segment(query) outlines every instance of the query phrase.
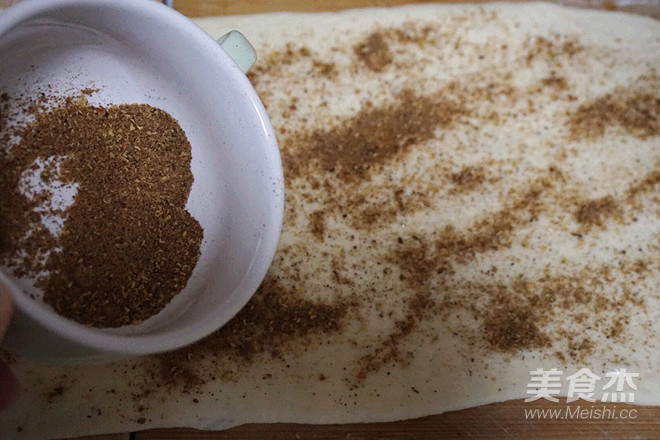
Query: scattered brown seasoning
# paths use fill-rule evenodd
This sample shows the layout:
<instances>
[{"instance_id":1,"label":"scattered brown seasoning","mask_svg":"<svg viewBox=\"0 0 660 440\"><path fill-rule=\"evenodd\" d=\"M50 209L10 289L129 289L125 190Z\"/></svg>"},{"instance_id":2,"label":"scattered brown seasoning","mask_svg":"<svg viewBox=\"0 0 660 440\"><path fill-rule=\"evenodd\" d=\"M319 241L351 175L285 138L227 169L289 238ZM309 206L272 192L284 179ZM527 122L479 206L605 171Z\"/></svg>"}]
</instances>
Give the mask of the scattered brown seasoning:
<instances>
[{"instance_id":1,"label":"scattered brown seasoning","mask_svg":"<svg viewBox=\"0 0 660 440\"><path fill-rule=\"evenodd\" d=\"M473 191L487 181L487 170L483 167L478 165L476 166L465 166L458 172L451 174L450 179L454 186L451 192L454 193L460 193Z\"/></svg>"},{"instance_id":2,"label":"scattered brown seasoning","mask_svg":"<svg viewBox=\"0 0 660 440\"><path fill-rule=\"evenodd\" d=\"M309 215L310 229L315 238L319 241L323 241L325 233L325 219L326 213L322 210L318 210L313 212Z\"/></svg>"},{"instance_id":3,"label":"scattered brown seasoning","mask_svg":"<svg viewBox=\"0 0 660 440\"><path fill-rule=\"evenodd\" d=\"M555 35L548 39L544 37L538 36L531 44L528 44L528 51L525 60L528 67L536 60L541 60L556 65L561 65L561 60L573 57L577 54L584 51L584 47L579 43L577 39L571 37L560 35Z\"/></svg>"},{"instance_id":4,"label":"scattered brown seasoning","mask_svg":"<svg viewBox=\"0 0 660 440\"><path fill-rule=\"evenodd\" d=\"M251 82L255 87L259 85L260 78L263 78L265 73L271 76L280 74L288 68L297 63L308 63L308 69L304 70L306 75L312 75L317 78L325 78L331 80L337 79L338 71L334 63L324 61L305 45L296 45L292 43L287 43L286 47L282 50L274 50L268 53L264 58L259 60L247 75Z\"/></svg>"},{"instance_id":5,"label":"scattered brown seasoning","mask_svg":"<svg viewBox=\"0 0 660 440\"><path fill-rule=\"evenodd\" d=\"M322 77L330 79L336 79L338 75L338 70L334 63L323 62L316 59L312 59L312 65L315 71Z\"/></svg>"},{"instance_id":6,"label":"scattered brown seasoning","mask_svg":"<svg viewBox=\"0 0 660 440\"><path fill-rule=\"evenodd\" d=\"M569 122L570 136L574 139L595 139L603 136L607 129L616 127L628 134L641 139L660 135L660 97L657 87L652 91L653 86L646 89L637 90L620 88L611 93L581 105L577 110L569 115Z\"/></svg>"},{"instance_id":7,"label":"scattered brown seasoning","mask_svg":"<svg viewBox=\"0 0 660 440\"><path fill-rule=\"evenodd\" d=\"M44 394L44 397L45 401L51 403L59 397L60 397L65 393L66 389L63 385L58 385L48 392Z\"/></svg>"},{"instance_id":8,"label":"scattered brown seasoning","mask_svg":"<svg viewBox=\"0 0 660 440\"><path fill-rule=\"evenodd\" d=\"M387 29L381 32L385 32L389 35L392 35L398 43L409 44L415 44L421 46L427 45L434 40L433 35L438 29L437 25L420 25L416 23L406 22L399 27Z\"/></svg>"},{"instance_id":9,"label":"scattered brown seasoning","mask_svg":"<svg viewBox=\"0 0 660 440\"><path fill-rule=\"evenodd\" d=\"M541 84L545 87L552 89L556 91L562 91L568 89L568 84L566 78L562 76L551 75L551 76L546 77L541 80Z\"/></svg>"},{"instance_id":10,"label":"scattered brown seasoning","mask_svg":"<svg viewBox=\"0 0 660 440\"><path fill-rule=\"evenodd\" d=\"M381 72L391 64L393 60L393 56L389 46L382 32L377 31L370 34L361 42L354 46L354 52L360 62L373 72Z\"/></svg>"},{"instance_id":11,"label":"scattered brown seasoning","mask_svg":"<svg viewBox=\"0 0 660 440\"><path fill-rule=\"evenodd\" d=\"M529 186L529 191L516 198L500 211L486 217L464 232L457 231L451 226L433 234L414 234L406 238L399 237L390 254L389 260L401 269L401 278L416 294L438 304L430 315L428 309L418 315L406 332L401 332L398 325L389 336L384 339L371 354L364 357L365 365L362 372L379 370L385 363L396 359L394 355L382 356L384 352L395 353L402 349L405 336L428 316L439 316L448 319L452 310L464 310L472 313L481 323L479 327L485 348L507 353L548 347L552 344L565 344L565 350L574 360L582 360L591 354L590 341L584 342L582 334L556 330L561 327L548 325L573 316L574 310L587 311L594 327L610 337L614 335L622 341L625 337L624 332L601 329L597 319L609 320L613 317L624 321L633 312L631 308L643 307L644 301L629 291L618 294L609 291L610 269L607 265L599 269L585 268L574 276L550 276L530 282L516 281L510 286L465 283L453 279L459 265L473 261L478 254L508 245L515 230L537 217L545 209L544 197L553 200L557 196L555 184L563 179L554 167L549 177L539 179ZM616 269L627 280L642 278L649 273L648 266L640 260L632 264L621 262ZM466 327L456 331L466 337L475 331ZM476 349L481 344L478 337L472 337ZM653 184L655 180L651 178L643 181ZM575 317L579 323L588 319ZM487 305L483 306L484 297Z\"/></svg>"},{"instance_id":12,"label":"scattered brown seasoning","mask_svg":"<svg viewBox=\"0 0 660 440\"><path fill-rule=\"evenodd\" d=\"M283 283L272 275L268 275L248 304L226 325L220 330L191 347L159 356L161 375L159 380L169 385L180 385L186 388L192 388L210 378L196 368L201 360L221 353L225 356L232 357L238 362L250 364L259 355L266 354L272 357L279 357L288 345L313 346L320 343L319 337L341 332L345 325L350 309L357 306L355 298L337 298L331 303L316 302L305 299L297 289L303 289L303 284L293 276L287 279L286 283L292 283L291 287L284 287Z\"/></svg>"},{"instance_id":13,"label":"scattered brown seasoning","mask_svg":"<svg viewBox=\"0 0 660 440\"><path fill-rule=\"evenodd\" d=\"M598 199L591 200L581 203L574 214L576 221L581 224L587 226L602 226L605 219L611 216L619 209L614 197L610 196L606 196Z\"/></svg>"},{"instance_id":14,"label":"scattered brown seasoning","mask_svg":"<svg viewBox=\"0 0 660 440\"><path fill-rule=\"evenodd\" d=\"M355 305L352 299L338 299L331 303L314 302L303 298L295 291L280 285L280 281L272 277L267 277L258 291L248 305L229 324L219 331L214 341L219 349L235 349L239 356L248 360L255 354L265 352L276 355L284 342L296 339L312 338L318 334L332 334L343 328L345 318L351 305Z\"/></svg>"},{"instance_id":15,"label":"scattered brown seasoning","mask_svg":"<svg viewBox=\"0 0 660 440\"><path fill-rule=\"evenodd\" d=\"M346 185L361 185L369 181L371 175L395 160L399 159L415 145L433 139L437 129L449 129L468 111L451 98L441 95L429 97L419 96L405 89L395 101L379 107L367 106L357 114L340 122L329 129L293 133L281 142L285 176L289 181L302 177L313 175L310 171L314 169L319 171L315 174L327 189L319 199L324 207L309 216L310 229L318 240L323 240L325 217L331 214L350 214L353 227L360 229L368 229L381 220L395 218L399 213L429 206L428 199L433 196L433 188L407 194L399 187L390 189L397 206L390 206L390 200L374 204L370 197L365 197L365 190L347 191ZM336 178L340 180L342 188L338 190Z\"/></svg>"},{"instance_id":16,"label":"scattered brown seasoning","mask_svg":"<svg viewBox=\"0 0 660 440\"><path fill-rule=\"evenodd\" d=\"M518 98L516 91L507 81L486 81L479 75L465 79L465 83L451 82L439 92L429 96L420 96L406 89L394 100L375 107L369 100L357 115L340 121L329 129L288 133L280 140L286 178L289 187L300 177L310 180L311 186L317 193L314 197L305 192L301 194L304 200L318 200L328 215L342 215L357 229L368 229L390 222L399 216L430 207L434 198L444 187L448 176L439 173L432 178L412 180L398 184L383 183L371 185L371 174L377 173L403 159L413 147L436 137L442 140L443 133L454 128L465 117L484 118L490 123L496 123L500 119L491 112L483 115L479 114L481 107L472 105L486 100L491 103L514 101ZM468 182L470 170L458 177L451 194L475 191L485 179L490 183L497 180L495 176L478 175L483 166L479 165L472 170L473 182ZM361 186L355 191L346 191L346 184ZM289 195L289 206L296 205L293 196ZM392 39L392 30L382 30ZM321 173L311 173L306 170L316 168ZM320 194L317 190L322 184L325 190ZM296 212L290 208L288 219ZM384 197L390 191L393 197Z\"/></svg>"},{"instance_id":17,"label":"scattered brown seasoning","mask_svg":"<svg viewBox=\"0 0 660 440\"><path fill-rule=\"evenodd\" d=\"M310 168L333 174L345 182L353 182L370 178L370 173L379 170L379 166L383 165L415 145L433 138L436 129L449 127L466 113L466 109L460 104L448 98L419 96L409 90L404 90L397 98L395 102L379 107L368 107L363 109L356 115L329 129L297 133L285 139L283 143L283 158L286 176L290 179L307 176Z\"/></svg>"},{"instance_id":18,"label":"scattered brown seasoning","mask_svg":"<svg viewBox=\"0 0 660 440\"><path fill-rule=\"evenodd\" d=\"M657 169L649 173L642 179L638 183L630 185L627 191L626 195L628 200L633 200L640 195L655 190L658 185L660 185L660 162L656 166Z\"/></svg>"},{"instance_id":19,"label":"scattered brown seasoning","mask_svg":"<svg viewBox=\"0 0 660 440\"><path fill-rule=\"evenodd\" d=\"M579 322L604 337L622 342L627 340L626 328L622 325L603 325L614 322L629 322L629 317L645 308L644 299L626 287L620 291L612 288L615 275L626 281L622 285L633 285L653 273L652 260L640 260L596 267L586 267L571 275L546 276L533 280L520 276L510 284L463 281L438 268L436 250L431 241L418 238L409 243L400 239L396 248L409 247L407 251L393 251L394 260L406 275L403 279L413 291L415 297L428 298L427 307L411 321L413 327L402 333L398 326L377 347L372 354L364 357L368 362L369 371L376 371L387 363L397 361L405 365L408 360L381 356L381 352L398 353L407 344L403 338L429 317L435 317L447 321L460 310L471 313L479 325L475 328L468 321L453 321L451 331L469 341L473 351L483 349L512 354L521 351L553 347L558 348L558 358L566 354L576 361L583 361L593 353L594 343L581 331L566 331L568 322ZM492 269L491 276L498 271ZM415 261L414 255L421 256ZM411 274L413 267L416 273Z\"/></svg>"},{"instance_id":20,"label":"scattered brown seasoning","mask_svg":"<svg viewBox=\"0 0 660 440\"><path fill-rule=\"evenodd\" d=\"M47 405L51 404L66 393L72 386L76 382L70 375L66 374L62 374L52 378L49 384L48 383L49 387L43 391L43 400Z\"/></svg>"},{"instance_id":21,"label":"scattered brown seasoning","mask_svg":"<svg viewBox=\"0 0 660 440\"><path fill-rule=\"evenodd\" d=\"M20 143L0 157L3 174L0 178L0 189L4 196L0 204L0 222L2 233L0 252L3 262L22 275L38 275L37 286L44 290L44 300L60 314L84 324L99 327L114 327L138 323L160 311L186 284L198 259L203 232L200 225L185 209L193 178L190 168L191 148L183 131L172 117L163 111L146 105L122 105L105 108L89 106L84 99L67 99L60 107L36 115L36 120L22 130ZM31 200L20 192L18 183L23 172L39 159L56 161L59 167L59 179L62 183L79 185L75 201L64 213L66 220L60 236L55 237L41 224L41 215L34 209L49 198L46 194ZM51 167L45 171L44 177L51 178L54 171ZM44 269L49 271L46 275L37 273ZM27 253L27 259L20 256L21 252Z\"/></svg>"},{"instance_id":22,"label":"scattered brown seasoning","mask_svg":"<svg viewBox=\"0 0 660 440\"><path fill-rule=\"evenodd\" d=\"M574 218L582 227L582 232L586 232L593 226L604 228L606 221L612 217L623 219L626 212L629 211L633 213L642 208L638 204L638 198L643 194L654 191L656 187L660 185L660 169L656 169L648 174L638 182L630 185L623 196L617 197L609 195L596 199L579 202L574 212Z\"/></svg>"},{"instance_id":23,"label":"scattered brown seasoning","mask_svg":"<svg viewBox=\"0 0 660 440\"><path fill-rule=\"evenodd\" d=\"M572 284L585 281L592 270L586 269L575 279L554 278L537 280L536 285L542 286L542 290L525 285L518 297L515 290L503 292L500 286L475 286L471 296L467 294L471 287L448 284L447 277L451 276L450 264L462 264L473 260L477 254L508 245L515 230L536 218L544 208L542 200L546 191L554 187L553 182L564 182L563 176L555 169L548 179L542 179L534 184L529 192L492 218L477 222L474 228L463 235L449 227L432 237L426 237L422 234L400 239L394 259L402 268L402 280L415 288L416 295L433 300L428 289L430 279L441 286L441 292L454 291L456 295L449 295L437 307L451 309L461 308L471 311L481 321L480 333L487 348L512 354L525 349L543 348L564 341L567 353L574 359L582 359L591 353L594 344L579 333L552 331L543 327L551 321L555 322L559 315L566 315L577 304L597 311L602 318L606 313L625 315L630 311L622 309L621 304L641 305L640 301L619 301L616 306L608 302L610 294L599 287L591 292ZM403 346L406 338L416 327L414 320L404 319L395 323L393 330L372 353L363 357L359 377L363 377L398 357L403 359L407 356L396 355L406 352ZM584 49L575 41L558 36L557 41L538 39L528 58L529 63L536 58L557 63L561 59L574 56ZM515 98L515 90L503 84L500 88L476 89L471 91L459 85L452 92L453 96L460 96L459 102L482 100L492 101L500 96ZM483 183L479 170L469 168L450 176L454 185L478 186ZM542 80L542 85L553 90L567 90L568 84L564 77L554 75ZM376 224L375 217L388 211L387 207L372 206L363 210L367 225ZM486 308L482 309L461 300L461 295L475 300L491 298ZM649 185L655 185L654 175L644 180ZM600 215L609 210L606 204L600 204ZM393 197L399 210L406 206ZM369 201L362 203L351 203L352 207L368 205ZM552 201L561 196L551 193ZM550 300L554 294L558 297L558 301ZM400 249L405 242L409 249ZM599 280L593 279L592 284L596 285ZM620 331L608 333L621 335ZM588 208L581 213L588 214ZM341 212L352 212L348 209Z\"/></svg>"},{"instance_id":24,"label":"scattered brown seasoning","mask_svg":"<svg viewBox=\"0 0 660 440\"><path fill-rule=\"evenodd\" d=\"M545 205L543 197L547 196L547 192L554 188L557 182L552 177L538 178L529 184L528 190L516 199L515 198L502 209L477 222L467 231L462 233L455 230L453 226L448 226L438 233L435 239L435 257L439 271L448 269L447 263L452 260L462 263L472 260L478 254L490 251L494 251L501 247L508 247L512 239L512 234L518 227L536 219ZM558 171L553 168L550 172L550 176L559 176Z\"/></svg>"},{"instance_id":25,"label":"scattered brown seasoning","mask_svg":"<svg viewBox=\"0 0 660 440\"><path fill-rule=\"evenodd\" d=\"M371 352L358 359L354 376L352 381L353 385L358 386L362 384L368 376L379 371L387 364L397 363L406 367L414 355L406 341L406 340L422 321L430 319L434 314L437 305L429 292L418 292L408 299L405 304L406 310L404 318L396 321L390 334Z\"/></svg>"},{"instance_id":26,"label":"scattered brown seasoning","mask_svg":"<svg viewBox=\"0 0 660 440\"><path fill-rule=\"evenodd\" d=\"M643 300L629 290L612 291L613 273L632 283L652 273L652 263L586 267L569 276L552 274L533 280L521 275L516 282L460 281L460 265L472 263L481 254L510 246L517 231L541 215L557 201L575 209L575 199L568 201L559 194L566 182L561 172L553 167L545 178L538 179L509 195L502 210L478 220L465 231L449 226L433 234L411 233L397 238L385 261L377 261L375 267L386 266L382 273L395 273L398 266L404 306L400 318L394 319L391 331L358 361L354 384L391 363L407 364L415 353L409 344L423 321L440 318L454 326L453 331L470 342L474 349L516 354L523 350L553 347L559 359L565 355L581 361L596 348L584 331L587 327L624 343L628 336L624 325L601 326L603 322L622 322L645 305ZM514 102L523 97L510 83L511 75L499 73L493 77L488 75L451 84L441 93L427 98L405 91L392 103L377 107L368 102L356 116L339 122L329 129L294 133L280 130L283 160L290 191L287 210L290 214L294 205L312 201L321 205L310 217L310 233L323 239L328 225L318 220L338 214L356 229L356 241L362 228L367 230L409 212L409 206L428 207L428 198L439 192L437 187L419 187L409 193L393 185L371 186L371 178L418 145L433 138L435 128L451 129L462 116L478 117L496 125L506 118L476 103ZM319 306L301 296L306 284L286 271L288 287L270 276L248 306L229 326L187 351L171 354L164 372L189 370L197 378L199 359L221 352L250 362L258 353L276 356L301 346L306 351L308 336L321 337L343 331L348 313L360 314L359 304L341 299L326 305L330 319L312 328L303 323L306 333L267 324L277 316L291 323L291 314L301 316L289 304L301 302L312 308ZM387 71L393 43L426 43L431 32L409 23L401 28L380 29L352 47L360 63ZM267 98L269 81L295 67L313 64L311 51L289 44L285 51L274 51L250 75L259 92ZM523 55L522 62L545 61L556 66L584 51L571 37L537 38ZM488 181L488 165L477 165L446 176L441 185L473 190ZM564 77L557 75L543 79L541 84L551 92L569 87ZM332 266L338 285L348 271L334 259ZM450 321L452 316L462 310L474 316L474 321ZM567 331L564 323L580 322L579 331ZM486 275L493 276L499 271L494 266ZM389 205L378 198L388 193ZM656 185L652 175L644 185ZM235 375L228 373L223 380L235 380ZM273 297L283 298L282 302L272 302ZM309 193L309 187L321 195Z\"/></svg>"},{"instance_id":27,"label":"scattered brown seasoning","mask_svg":"<svg viewBox=\"0 0 660 440\"><path fill-rule=\"evenodd\" d=\"M448 284L447 278L453 271L452 265L472 261L478 254L496 249L501 246L508 246L511 233L519 226L528 222L530 217L536 216L541 206L541 195L553 183L548 179L539 179L530 185L530 190L498 212L477 223L468 231L460 232L449 226L429 239L416 234L406 239L399 237L388 259L402 270L400 279L411 287L415 293L408 303L408 312L404 320L397 321L391 334L380 342L372 352L362 358L356 378L359 384L368 374L380 370L386 363L397 362L406 365L403 346L406 338L421 322L437 315L438 308L455 308L459 303L469 309L463 300L452 300L447 303L447 297L437 306L432 292L449 292L458 289L459 295L464 292L460 287ZM503 311L503 303L499 308L491 306L490 310L502 310L501 314L490 316L485 320L484 329L485 338L492 344L499 344L503 351L511 351L516 345L520 350L524 342L529 349L532 344L539 344L543 338L531 321L525 321L522 316L529 306L519 305ZM496 329L498 320L504 313L510 318L518 315L518 320L507 324L509 328ZM430 289L430 282L438 282L434 289ZM502 294L501 298L511 297ZM552 169L551 175L558 171ZM485 291L478 291L482 296ZM499 322L509 322L503 319Z\"/></svg>"},{"instance_id":28,"label":"scattered brown seasoning","mask_svg":"<svg viewBox=\"0 0 660 440\"><path fill-rule=\"evenodd\" d=\"M306 170L311 167L327 171L320 176L326 189L334 189L317 196L324 206L323 210L329 214L340 215L350 220L352 226L358 229L367 229L391 221L404 213L409 213L431 206L431 200L438 192L442 185L425 183L418 188L412 188L410 181L405 185L407 190L392 188L396 205L386 200L377 200L382 191L390 191L390 188L375 187L377 197L364 197L371 189L363 185L353 198L343 186L348 182L346 178L353 170L356 177L351 183L368 181L370 173L363 171L372 167L376 172L402 156L411 147L400 148L399 137L389 135L398 131L402 137L423 135L412 143L420 143L425 141L424 137L437 129L451 129L456 121L469 113L463 104L486 100L491 102L516 99L515 90L507 82L487 81L482 77L473 79L466 78L464 82L474 86L452 83L434 96L420 97L424 100L416 104L423 108L428 103L435 103L435 111L427 112L431 119L442 114L450 118L441 118L435 129L429 124L433 120L416 118L418 111L409 114L404 111L386 118L381 117L394 106L389 104L375 108L370 101L366 101L364 108L357 116L340 122L329 130L318 130L313 133L298 132L291 134L282 128L279 134L287 136L279 139L282 150L285 172L290 188L292 179L312 176ZM436 29L430 25L419 26L413 23L404 23L401 27L380 29L372 33L381 37L388 44L422 44L430 42ZM284 65L295 64L299 67L295 71L303 71L310 51L301 51L288 44L286 51L275 51L265 58L279 61L283 56L286 61ZM268 91L256 81L263 77L268 78L282 73L277 65L270 66L271 62L264 62L262 70L255 74L255 83L260 93L268 97ZM377 128L370 121L384 121L381 125L389 129L376 138ZM319 223L310 219L309 223L318 239ZM333 152L333 148L341 144L358 147ZM475 190L478 186L478 180L470 187L464 186L459 193ZM287 219L296 218L296 209L288 209ZM335 169L341 169L337 176L344 182L337 183L333 176ZM288 205L297 204L289 192ZM310 195L302 193L303 199L314 198ZM496 122L496 116L489 115L491 122ZM378 145L374 140L382 141L385 145ZM288 119L289 112L285 112L284 117ZM341 195L336 196L338 188Z\"/></svg>"},{"instance_id":29,"label":"scattered brown seasoning","mask_svg":"<svg viewBox=\"0 0 660 440\"><path fill-rule=\"evenodd\" d=\"M491 297L483 318L482 329L484 339L489 347L498 351L514 353L518 351L550 347L551 339L539 328L547 321L548 316L544 314L548 311L543 302L539 301L530 301L530 298L520 297L515 288L510 290L505 288L501 288Z\"/></svg>"},{"instance_id":30,"label":"scattered brown seasoning","mask_svg":"<svg viewBox=\"0 0 660 440\"><path fill-rule=\"evenodd\" d=\"M540 179L530 185L531 189L519 198L499 211L478 222L467 231L457 231L452 225L434 233L432 238L425 238L421 235L413 235L407 238L399 237L389 259L402 269L401 279L416 288L425 288L429 280L439 275L452 272L452 264L463 264L472 260L480 253L496 250L500 247L509 245L512 233L521 225L528 223L530 218L537 216L542 204L541 197L545 188L553 183L548 180Z\"/></svg>"},{"instance_id":31,"label":"scattered brown seasoning","mask_svg":"<svg viewBox=\"0 0 660 440\"><path fill-rule=\"evenodd\" d=\"M376 73L382 73L391 66L399 67L395 63L394 52L391 46L396 44L403 45L416 45L420 47L426 46L434 41L434 34L438 31L438 27L434 25L420 25L416 23L406 22L399 27L391 28L381 28L372 32L361 41L353 46L353 52L356 56L357 66L365 66L370 70Z\"/></svg>"}]
</instances>

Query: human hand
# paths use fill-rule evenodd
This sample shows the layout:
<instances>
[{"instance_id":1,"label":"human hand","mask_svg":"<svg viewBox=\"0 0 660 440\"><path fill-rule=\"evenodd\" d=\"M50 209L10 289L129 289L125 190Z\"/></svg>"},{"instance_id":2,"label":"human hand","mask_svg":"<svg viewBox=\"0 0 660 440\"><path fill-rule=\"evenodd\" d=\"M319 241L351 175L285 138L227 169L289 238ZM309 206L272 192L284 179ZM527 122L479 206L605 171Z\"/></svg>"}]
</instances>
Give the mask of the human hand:
<instances>
[{"instance_id":1,"label":"human hand","mask_svg":"<svg viewBox=\"0 0 660 440\"><path fill-rule=\"evenodd\" d=\"M6 363L0 361L0 410L7 408L13 402L17 396L19 388L18 383ZM10 293L4 285L0 284L0 342L2 341L9 325L13 311L13 301Z\"/></svg>"}]
</instances>

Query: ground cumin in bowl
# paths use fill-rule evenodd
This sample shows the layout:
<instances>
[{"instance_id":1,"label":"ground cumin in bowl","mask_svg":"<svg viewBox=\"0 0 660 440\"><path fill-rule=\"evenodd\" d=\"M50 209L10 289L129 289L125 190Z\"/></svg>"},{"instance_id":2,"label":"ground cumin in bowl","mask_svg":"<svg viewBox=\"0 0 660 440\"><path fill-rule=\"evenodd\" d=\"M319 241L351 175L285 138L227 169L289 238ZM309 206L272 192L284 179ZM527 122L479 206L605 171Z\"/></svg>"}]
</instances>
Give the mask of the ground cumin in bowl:
<instances>
[{"instance_id":1,"label":"ground cumin in bowl","mask_svg":"<svg viewBox=\"0 0 660 440\"><path fill-rule=\"evenodd\" d=\"M0 13L0 213L0 282L10 287L17 310L2 347L18 354L45 359L95 356L144 355L177 349L207 336L226 324L246 305L263 280L275 254L284 214L284 181L278 145L263 104L245 74L252 48L236 31L220 43L183 16L157 3L128 0L64 0L48 2L26 0Z\"/></svg>"},{"instance_id":2,"label":"ground cumin in bowl","mask_svg":"<svg viewBox=\"0 0 660 440\"><path fill-rule=\"evenodd\" d=\"M203 233L201 225L185 208L193 181L191 169L191 145L177 121L163 110L144 104L128 104L104 107L88 105L83 92L80 97L66 99L49 111L41 111L33 98L23 101L33 104L34 122L6 131L0 154L0 191L4 196L0 201L0 260L18 276L36 278L35 286L43 290L43 301L61 315L88 326L104 328L137 324L161 311L186 285L198 260ZM76 187L73 202L63 210L58 189ZM40 183L27 188L29 177L40 179ZM4 108L8 112L10 96L3 94ZM10 147L11 134L21 139L19 143ZM53 227L53 216L61 219L62 227Z\"/></svg>"}]
</instances>

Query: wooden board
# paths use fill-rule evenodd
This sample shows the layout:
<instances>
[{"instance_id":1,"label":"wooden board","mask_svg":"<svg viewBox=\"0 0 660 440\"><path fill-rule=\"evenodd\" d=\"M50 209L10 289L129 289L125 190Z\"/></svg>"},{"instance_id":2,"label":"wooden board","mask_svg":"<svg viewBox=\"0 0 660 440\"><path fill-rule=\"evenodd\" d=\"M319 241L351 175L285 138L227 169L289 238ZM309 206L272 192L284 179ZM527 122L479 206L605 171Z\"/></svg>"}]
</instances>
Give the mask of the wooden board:
<instances>
[{"instance_id":1,"label":"wooden board","mask_svg":"<svg viewBox=\"0 0 660 440\"><path fill-rule=\"evenodd\" d=\"M136 440L215 439L246 440L250 439L271 440L287 439L322 440L413 439L417 440L434 439L484 439L499 440L525 438L543 440L560 439L600 440L605 439L660 439L660 408L615 404L604 405L615 412L623 407L634 413L635 421L613 420L525 420L525 409L559 409L563 414L568 406L574 412L578 406L589 408L584 402L550 404L546 401L527 403L523 401L511 401L405 421L385 423L335 425L261 424L246 425L219 432L209 432L186 429L170 429L145 431L136 434Z\"/></svg>"},{"instance_id":2,"label":"wooden board","mask_svg":"<svg viewBox=\"0 0 660 440\"><path fill-rule=\"evenodd\" d=\"M223 0L174 0L175 9L187 16L194 17L251 14L282 11L297 12L310 12L333 11L352 8L395 6L400 5L418 3L458 3L468 1L472 3L483 3L491 0L419 0L415 1L407 0L314 0L306 1L284 0L245 0L241 1ZM660 18L660 0L562 0L558 3L574 6L626 11L645 14ZM526 1L524 0L509 0L513 1Z\"/></svg>"},{"instance_id":3,"label":"wooden board","mask_svg":"<svg viewBox=\"0 0 660 440\"><path fill-rule=\"evenodd\" d=\"M334 11L352 8L394 6L413 3L438 3L438 1L424 0L414 1L394 0L315 0L309 1L279 0L246 0L242 1L220 0L174 0L175 8L183 14L191 17L248 14L281 11L304 12Z\"/></svg>"},{"instance_id":4,"label":"wooden board","mask_svg":"<svg viewBox=\"0 0 660 440\"><path fill-rule=\"evenodd\" d=\"M502 439L532 438L537 439L636 439L660 439L660 407L647 407L619 404L592 404L598 408L607 408L617 415L621 409L628 409L628 419L574 420L526 419L524 410L535 409L558 409L563 415L568 407L574 412L576 407L589 408L593 405L583 401L567 404L563 401L555 404L545 401L526 403L522 400L517 400L399 422L337 425L261 424L249 424L223 431L202 431L187 429L161 429L144 431L132 434L129 438L137 440L216 439L260 439L264 440L287 439L341 440L372 439L462 439L467 438ZM175 0L175 9L191 17L258 13L278 11L314 12L376 6L391 6L412 3L425 3L400 0L315 0L303 2L292 0ZM112 436L85 437L84 440L128 440L129 433ZM590 3L606 9L616 9L616 4L610 1ZM574 0L565 2L583 6L587 1ZM621 9L636 10L628 6Z\"/></svg>"}]
</instances>

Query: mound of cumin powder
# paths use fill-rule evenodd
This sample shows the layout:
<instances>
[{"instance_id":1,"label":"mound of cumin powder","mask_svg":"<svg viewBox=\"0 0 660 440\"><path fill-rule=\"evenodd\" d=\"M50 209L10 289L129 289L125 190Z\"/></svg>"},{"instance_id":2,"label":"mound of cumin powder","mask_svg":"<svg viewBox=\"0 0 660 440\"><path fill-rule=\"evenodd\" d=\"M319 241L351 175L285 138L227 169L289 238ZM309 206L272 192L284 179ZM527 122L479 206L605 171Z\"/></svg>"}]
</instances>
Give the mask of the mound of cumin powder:
<instances>
[{"instance_id":1,"label":"mound of cumin powder","mask_svg":"<svg viewBox=\"0 0 660 440\"><path fill-rule=\"evenodd\" d=\"M15 146L0 148L0 193L8 195L0 203L0 260L19 276L36 276L36 286L43 290L43 300L59 314L89 326L112 327L138 323L158 313L184 288L199 258L203 231L199 223L184 209L194 179L190 168L191 146L176 120L162 110L146 105L131 104L102 108L88 105L85 99L68 99L57 108L36 115L36 120L20 131L21 142ZM19 182L26 171L36 169L36 160L47 161L40 177L46 184L56 182L78 185L74 203L60 214L65 220L60 234L56 236L41 224L42 217L34 208L51 206L51 213L58 211L50 203L51 194L44 190L29 199L21 192Z\"/></svg>"}]
</instances>

